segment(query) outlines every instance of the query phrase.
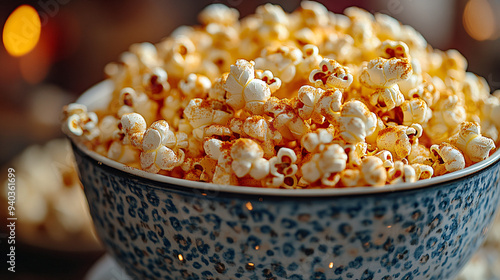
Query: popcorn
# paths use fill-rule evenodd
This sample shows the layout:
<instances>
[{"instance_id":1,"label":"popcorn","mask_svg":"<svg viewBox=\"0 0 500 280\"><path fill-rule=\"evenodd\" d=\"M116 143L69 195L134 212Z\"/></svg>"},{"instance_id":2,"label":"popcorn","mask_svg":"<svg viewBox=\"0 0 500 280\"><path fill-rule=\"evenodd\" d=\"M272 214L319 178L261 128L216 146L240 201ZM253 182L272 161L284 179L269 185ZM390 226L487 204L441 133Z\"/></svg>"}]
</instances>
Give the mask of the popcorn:
<instances>
[{"instance_id":1,"label":"popcorn","mask_svg":"<svg viewBox=\"0 0 500 280\"><path fill-rule=\"evenodd\" d=\"M375 131L377 124L377 119L375 114L368 109L364 103L356 100L352 100L343 104L340 112L340 116L335 120L339 123L340 137L348 143L356 143L365 141L365 137L371 135Z\"/></svg>"},{"instance_id":2,"label":"popcorn","mask_svg":"<svg viewBox=\"0 0 500 280\"><path fill-rule=\"evenodd\" d=\"M68 134L72 136L82 136L85 140L91 141L98 137L100 132L98 126L98 119L97 115L93 112L87 112L86 106L76 103L72 103L64 107L63 117L64 121L62 129Z\"/></svg>"},{"instance_id":3,"label":"popcorn","mask_svg":"<svg viewBox=\"0 0 500 280\"><path fill-rule=\"evenodd\" d=\"M293 188L297 185L298 181L295 175L298 171L298 167L296 164L297 160L297 156L293 150L288 148L282 148L278 151L277 156L273 157L269 160L270 172L271 177L264 183L266 186L273 187L278 187Z\"/></svg>"},{"instance_id":4,"label":"popcorn","mask_svg":"<svg viewBox=\"0 0 500 280\"><path fill-rule=\"evenodd\" d=\"M411 65L407 59L403 59L391 58L392 59L376 58L378 59L371 60L368 64L363 70L359 78L361 83L366 87L375 89L382 88L388 88L393 86L399 82L408 79L412 72Z\"/></svg>"},{"instance_id":5,"label":"popcorn","mask_svg":"<svg viewBox=\"0 0 500 280\"><path fill-rule=\"evenodd\" d=\"M352 7L345 10L345 15L331 13L318 2L302 1L298 10L290 14L278 5L266 4L258 7L256 13L239 20L239 11L220 4L209 5L199 15L201 26L181 26L155 46L149 43L135 44L120 57L120 62L107 64L105 71L113 83L114 88L108 108L94 113L77 104L69 104L64 113L63 130L73 138L80 139L91 149L116 161L150 172L191 180L226 185L285 188L380 186L423 180L467 167L486 158L495 150L500 134L500 91L492 95L485 79L468 72L466 59L456 50L442 51L431 48L418 32L386 15L373 15L364 10Z\"/></svg>"},{"instance_id":6,"label":"popcorn","mask_svg":"<svg viewBox=\"0 0 500 280\"><path fill-rule=\"evenodd\" d=\"M373 156L368 156L363 159L360 170L360 172L363 178L364 182L370 186L384 186L387 178L387 173L383 162L380 158Z\"/></svg>"},{"instance_id":7,"label":"popcorn","mask_svg":"<svg viewBox=\"0 0 500 280\"><path fill-rule=\"evenodd\" d=\"M168 93L170 89L170 85L167 80L168 78L167 72L163 69L159 67L153 68L151 73L146 73L143 77L143 86L147 95L150 99L157 100L163 99Z\"/></svg>"},{"instance_id":8,"label":"popcorn","mask_svg":"<svg viewBox=\"0 0 500 280\"><path fill-rule=\"evenodd\" d=\"M481 135L480 130L479 124L475 123L468 122L464 122L459 126L459 131L452 141L471 161L476 162L482 161L488 157L491 150L495 148L495 144L494 141Z\"/></svg>"},{"instance_id":9,"label":"popcorn","mask_svg":"<svg viewBox=\"0 0 500 280\"><path fill-rule=\"evenodd\" d=\"M208 91L212 85L211 81L205 76L192 73L187 76L187 78L180 81L178 86L183 94L189 99L196 98L204 98L208 95Z\"/></svg>"},{"instance_id":10,"label":"popcorn","mask_svg":"<svg viewBox=\"0 0 500 280\"><path fill-rule=\"evenodd\" d=\"M400 111L399 116L399 121L402 125L409 126L414 123L422 123L428 120L428 115L430 114L429 109L426 102L422 99L418 98L413 98L410 100L406 100L398 107Z\"/></svg>"},{"instance_id":11,"label":"popcorn","mask_svg":"<svg viewBox=\"0 0 500 280\"><path fill-rule=\"evenodd\" d=\"M263 113L263 105L271 95L271 91L267 83L259 79L255 79L254 66L255 63L241 59L236 62L236 64L231 66L231 71L225 83L225 89L228 93L227 104L233 108L233 110L238 110L244 108L250 112L258 115Z\"/></svg>"},{"instance_id":12,"label":"popcorn","mask_svg":"<svg viewBox=\"0 0 500 280\"><path fill-rule=\"evenodd\" d=\"M284 138L291 140L297 140L303 138L301 137L310 131L309 127L295 112L292 106L284 99L280 100L275 97L271 97L266 103L264 107L265 113L273 117L274 119L272 122L273 125Z\"/></svg>"},{"instance_id":13,"label":"popcorn","mask_svg":"<svg viewBox=\"0 0 500 280\"><path fill-rule=\"evenodd\" d=\"M299 105L298 113L301 118L305 120L310 119L315 122L321 124L325 121L325 117L330 120L333 120L335 112L339 112L342 101L342 93L338 90L333 91L331 90L326 91L322 89L305 85L300 88L298 92Z\"/></svg>"},{"instance_id":14,"label":"popcorn","mask_svg":"<svg viewBox=\"0 0 500 280\"><path fill-rule=\"evenodd\" d=\"M120 90L119 101L120 107L118 111L118 117L121 117L125 114L134 112L139 114L143 116L147 123L151 123L155 120L158 109L158 104L149 98L146 94L135 91L133 88L127 87Z\"/></svg>"},{"instance_id":15,"label":"popcorn","mask_svg":"<svg viewBox=\"0 0 500 280\"><path fill-rule=\"evenodd\" d=\"M413 166L406 164L401 161L395 161L393 167L388 169L387 174L388 180L390 184L394 184L406 182L416 182L417 178L416 170L415 170Z\"/></svg>"},{"instance_id":16,"label":"popcorn","mask_svg":"<svg viewBox=\"0 0 500 280\"><path fill-rule=\"evenodd\" d=\"M230 155L233 160L231 166L236 176L240 178L248 174L253 178L257 180L263 179L265 177L269 174L270 166L269 161L263 158L264 153L261 147L257 143L252 140L244 138L240 138L235 141L232 145Z\"/></svg>"},{"instance_id":17,"label":"popcorn","mask_svg":"<svg viewBox=\"0 0 500 280\"><path fill-rule=\"evenodd\" d=\"M255 59L255 68L265 70L270 70L276 76L280 78L282 82L287 83L291 81L295 77L296 71L296 66L301 62L303 55L300 49L293 47L285 46L281 46L276 48L271 47L263 49L260 57Z\"/></svg>"},{"instance_id":18,"label":"popcorn","mask_svg":"<svg viewBox=\"0 0 500 280\"><path fill-rule=\"evenodd\" d=\"M193 129L192 133L197 140L202 141L205 135L205 129L211 125L217 124L222 125L226 125L232 116L233 115L226 106L222 103L218 101L214 100L206 100L195 98L190 101L188 105L184 110L184 114L189 122Z\"/></svg>"},{"instance_id":19,"label":"popcorn","mask_svg":"<svg viewBox=\"0 0 500 280\"><path fill-rule=\"evenodd\" d=\"M334 88L345 89L349 87L353 81L353 76L349 73L349 69L340 65L339 63L334 60L330 59L323 59L319 65L320 69L316 69L311 72L309 76L309 81L319 87L320 86L326 88Z\"/></svg>"},{"instance_id":20,"label":"popcorn","mask_svg":"<svg viewBox=\"0 0 500 280\"><path fill-rule=\"evenodd\" d=\"M465 166L465 159L461 151L449 143L444 142L439 145L431 145L430 150L434 159L432 166L434 170L434 174L439 175L463 169Z\"/></svg>"},{"instance_id":21,"label":"popcorn","mask_svg":"<svg viewBox=\"0 0 500 280\"><path fill-rule=\"evenodd\" d=\"M414 143L418 143L418 139L422 134L422 130L421 125L415 124L410 127L404 126L390 126L380 131L378 135L377 142L377 146L379 149L386 150L390 151L396 159L400 159L405 158L410 155L411 149Z\"/></svg>"},{"instance_id":22,"label":"popcorn","mask_svg":"<svg viewBox=\"0 0 500 280\"><path fill-rule=\"evenodd\" d=\"M301 168L301 171L303 175L302 179L304 179L307 183L311 184L315 183L319 180L323 185L331 187L335 186L340 179L340 172L345 169L347 160L348 159L347 155L342 147L336 144L331 144L318 153L315 153L310 160L304 163Z\"/></svg>"}]
</instances>

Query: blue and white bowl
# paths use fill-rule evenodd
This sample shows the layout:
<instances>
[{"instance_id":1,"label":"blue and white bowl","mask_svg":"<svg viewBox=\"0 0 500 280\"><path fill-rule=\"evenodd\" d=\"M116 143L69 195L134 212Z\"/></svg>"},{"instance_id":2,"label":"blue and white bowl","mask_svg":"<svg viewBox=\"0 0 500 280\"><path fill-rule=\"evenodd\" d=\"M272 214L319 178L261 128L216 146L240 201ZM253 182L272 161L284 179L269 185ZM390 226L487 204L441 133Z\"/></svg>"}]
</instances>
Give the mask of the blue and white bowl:
<instances>
[{"instance_id":1,"label":"blue and white bowl","mask_svg":"<svg viewBox=\"0 0 500 280\"><path fill-rule=\"evenodd\" d=\"M328 279L336 280L355 279L393 280L398 279L453 279L481 244L495 215L500 195L499 185L500 153L461 171L416 183L385 186L381 188L365 187L342 189L285 190L215 185L172 178L131 168L101 156L74 141L73 148L97 233L107 250L132 277L139 279ZM91 89L78 100L92 110L105 103L111 92L110 82L104 82Z\"/></svg>"}]
</instances>

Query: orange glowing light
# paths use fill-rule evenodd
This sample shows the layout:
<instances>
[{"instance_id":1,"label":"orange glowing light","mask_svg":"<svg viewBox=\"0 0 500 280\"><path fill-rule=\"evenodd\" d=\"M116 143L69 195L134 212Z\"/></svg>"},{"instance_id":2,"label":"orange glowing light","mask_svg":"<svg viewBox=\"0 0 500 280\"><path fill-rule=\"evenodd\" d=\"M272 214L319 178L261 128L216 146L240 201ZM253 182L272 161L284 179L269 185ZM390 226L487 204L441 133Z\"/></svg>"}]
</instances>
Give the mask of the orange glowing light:
<instances>
[{"instance_id":1,"label":"orange glowing light","mask_svg":"<svg viewBox=\"0 0 500 280\"><path fill-rule=\"evenodd\" d=\"M3 31L3 42L6 49L9 54L16 57L22 56L30 52L37 44L39 40L41 31L41 25L40 18L36 10L32 7L28 5L22 5L14 10L5 23Z\"/></svg>"},{"instance_id":2,"label":"orange glowing light","mask_svg":"<svg viewBox=\"0 0 500 280\"><path fill-rule=\"evenodd\" d=\"M494 13L490 4L487 0L471 0L468 1L464 10L463 17L463 21L464 27L467 33L474 39L480 41L491 39L495 39L493 37L495 33L496 26Z\"/></svg>"},{"instance_id":3,"label":"orange glowing light","mask_svg":"<svg viewBox=\"0 0 500 280\"><path fill-rule=\"evenodd\" d=\"M178 257L179 260L182 261L185 259L183 257L182 254L179 254Z\"/></svg>"},{"instance_id":4,"label":"orange glowing light","mask_svg":"<svg viewBox=\"0 0 500 280\"><path fill-rule=\"evenodd\" d=\"M249 211L253 210L253 206L251 202L248 202L244 205L246 205L246 207Z\"/></svg>"},{"instance_id":5,"label":"orange glowing light","mask_svg":"<svg viewBox=\"0 0 500 280\"><path fill-rule=\"evenodd\" d=\"M331 270L334 266L334 263L332 262L329 263L329 267Z\"/></svg>"}]
</instances>

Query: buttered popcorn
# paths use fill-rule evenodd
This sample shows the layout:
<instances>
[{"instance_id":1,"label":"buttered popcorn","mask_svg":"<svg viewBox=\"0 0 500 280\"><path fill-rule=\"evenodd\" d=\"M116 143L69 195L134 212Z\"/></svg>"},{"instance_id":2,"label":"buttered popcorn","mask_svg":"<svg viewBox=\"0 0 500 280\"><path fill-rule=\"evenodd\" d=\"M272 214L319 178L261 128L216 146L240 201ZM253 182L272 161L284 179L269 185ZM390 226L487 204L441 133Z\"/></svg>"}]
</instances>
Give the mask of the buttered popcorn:
<instances>
[{"instance_id":1,"label":"buttered popcorn","mask_svg":"<svg viewBox=\"0 0 500 280\"><path fill-rule=\"evenodd\" d=\"M442 51L433 49L417 31L386 15L369 13L356 7L347 8L344 15L330 13L322 4L303 0L296 11L287 14L279 5L267 4L258 7L256 13L239 20L239 11L220 4L210 5L199 14L200 26L180 27L158 44L145 43L132 45L120 58L120 62L107 64L105 71L115 87L107 110L91 112L82 104L70 104L64 108L63 130L69 136L110 159L153 173L209 183L274 188L341 188L361 186L383 187L388 184L410 183L457 171L488 158L496 149L500 126L500 94L491 95L485 79L468 72L466 59L456 50Z\"/></svg>"}]
</instances>

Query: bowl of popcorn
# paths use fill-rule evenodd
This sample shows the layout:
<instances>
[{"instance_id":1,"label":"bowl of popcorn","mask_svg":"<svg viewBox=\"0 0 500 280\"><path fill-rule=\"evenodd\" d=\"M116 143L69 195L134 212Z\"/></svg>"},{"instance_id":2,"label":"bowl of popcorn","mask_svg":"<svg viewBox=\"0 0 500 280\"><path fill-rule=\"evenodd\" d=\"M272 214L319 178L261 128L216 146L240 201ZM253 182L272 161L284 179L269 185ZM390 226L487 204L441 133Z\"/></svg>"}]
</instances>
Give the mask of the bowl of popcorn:
<instances>
[{"instance_id":1,"label":"bowl of popcorn","mask_svg":"<svg viewBox=\"0 0 500 280\"><path fill-rule=\"evenodd\" d=\"M317 2L303 1L295 12L286 13L280 6L269 4L258 7L255 14L239 19L238 11L220 4L209 5L199 15L200 25L179 28L161 42L135 44L120 56L120 61L105 66L108 79L85 92L77 102L64 107L63 129L71 140L80 175L98 235L109 252L131 276L148 279L453 279L481 244L495 215L499 196L499 154L496 150L500 125L500 98L491 93L485 79L467 71L467 60L456 50L440 51L431 47L420 34L387 15L370 13L355 7L346 9L344 14L333 14Z\"/></svg>"}]
</instances>

